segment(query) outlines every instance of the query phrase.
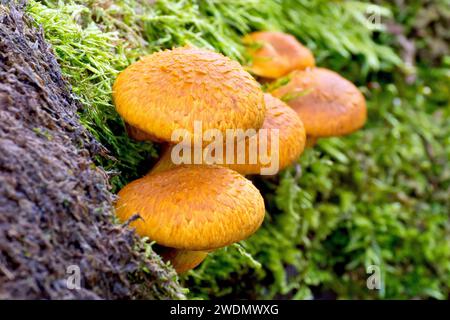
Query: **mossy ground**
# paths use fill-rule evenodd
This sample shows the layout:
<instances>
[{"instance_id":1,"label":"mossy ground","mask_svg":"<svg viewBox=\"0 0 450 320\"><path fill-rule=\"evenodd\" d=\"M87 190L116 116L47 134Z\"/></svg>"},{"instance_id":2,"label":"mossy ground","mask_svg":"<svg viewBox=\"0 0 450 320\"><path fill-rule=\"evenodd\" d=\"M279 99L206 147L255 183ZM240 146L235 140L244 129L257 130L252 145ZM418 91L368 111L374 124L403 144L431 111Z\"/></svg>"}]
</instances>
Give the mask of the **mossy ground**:
<instances>
[{"instance_id":1,"label":"mossy ground","mask_svg":"<svg viewBox=\"0 0 450 320\"><path fill-rule=\"evenodd\" d=\"M319 64L339 72L358 85L368 98L369 120L364 129L347 137L321 140L315 148L307 151L296 164L275 178L254 180L265 196L268 211L265 225L249 240L214 253L197 269L182 278L193 297L290 298L328 297L349 298L447 298L450 291L450 225L449 221L450 155L449 79L450 59L444 51L429 58L425 54L430 43L414 33L416 18L424 8L418 0L406 10L376 6L365 2L291 1L157 1L153 4L147 1L130 0L112 1L101 0L45 1L32 0L27 10L43 28L58 57L64 73L84 107L80 112L83 123L110 151L110 155L97 159L111 174L110 181L114 190L143 173L157 155L157 146L134 142L126 136L122 122L114 110L111 100L111 85L117 73L141 55L187 43L212 48L242 62L247 61L239 40L242 34L259 29L283 30L295 35L314 51ZM405 51L385 28L388 21L402 23L406 35L417 39L416 43L422 51L415 70L401 61ZM378 291L367 290L366 267L370 265L379 265L382 271L383 287ZM444 14L449 11L444 2L435 1L434 10ZM371 24L367 17L375 13L381 18L381 24ZM404 80L416 72L415 80L410 84ZM435 20L419 28L435 28ZM442 36L431 31L440 42Z\"/></svg>"}]
</instances>

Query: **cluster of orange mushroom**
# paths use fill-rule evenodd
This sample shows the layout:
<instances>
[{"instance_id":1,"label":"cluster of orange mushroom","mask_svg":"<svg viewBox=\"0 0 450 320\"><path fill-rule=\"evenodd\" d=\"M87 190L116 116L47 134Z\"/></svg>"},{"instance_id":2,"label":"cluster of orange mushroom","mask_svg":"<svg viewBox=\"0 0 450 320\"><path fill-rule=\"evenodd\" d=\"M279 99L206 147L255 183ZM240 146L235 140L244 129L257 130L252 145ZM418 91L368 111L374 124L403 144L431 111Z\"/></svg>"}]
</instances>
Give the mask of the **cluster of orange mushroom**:
<instances>
[{"instance_id":1,"label":"cluster of orange mushroom","mask_svg":"<svg viewBox=\"0 0 450 320\"><path fill-rule=\"evenodd\" d=\"M248 52L252 60L248 70L266 82L286 77L286 83L280 86L271 86L271 94L286 102L291 108L295 110L303 122L307 136L307 146L312 146L318 138L346 135L355 131L362 127L366 121L367 114L365 98L355 85L338 74L325 68L316 67L314 57L310 50L304 46L293 36L279 32L255 32L244 37L244 42L248 47Z\"/></svg>"},{"instance_id":2,"label":"cluster of orange mushroom","mask_svg":"<svg viewBox=\"0 0 450 320\"><path fill-rule=\"evenodd\" d=\"M275 142L270 130L276 128L278 149L270 149L269 158L277 158L279 171L297 160L308 143L322 137L347 134L361 127L366 119L365 98L353 84L331 71L316 67L312 53L292 36L277 32L255 32L243 38L252 59L247 71L238 63L218 53L189 46L166 50L149 55L134 63L120 73L113 86L113 96L116 109L125 122L129 135L137 140L163 143L167 146L156 164L145 176L126 185L118 194L115 213L124 222L139 214L130 224L138 234L149 238L158 244L158 252L180 273L190 270L203 261L209 252L245 239L254 233L263 222L265 213L264 201L259 191L244 175L258 174L269 164L258 161L248 162L224 161L229 157L235 160L241 151L234 148L223 150L223 158L216 163L175 164L172 157L176 145L172 139L174 130L183 130L190 135L189 145L199 138L193 122L202 121L201 134L212 128L226 135L227 130L268 130L267 144ZM288 75L289 82L265 94L261 86L248 72L267 82ZM249 152L250 137L245 137L245 152Z\"/></svg>"}]
</instances>

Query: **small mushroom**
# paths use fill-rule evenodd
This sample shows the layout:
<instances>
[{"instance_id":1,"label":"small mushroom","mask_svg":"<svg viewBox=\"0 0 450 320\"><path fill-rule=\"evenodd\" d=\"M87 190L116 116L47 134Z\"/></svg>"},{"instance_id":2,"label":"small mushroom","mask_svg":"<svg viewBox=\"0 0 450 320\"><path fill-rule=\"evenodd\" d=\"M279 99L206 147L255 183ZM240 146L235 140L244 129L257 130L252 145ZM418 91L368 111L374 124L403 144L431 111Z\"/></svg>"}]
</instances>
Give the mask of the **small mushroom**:
<instances>
[{"instance_id":1,"label":"small mushroom","mask_svg":"<svg viewBox=\"0 0 450 320\"><path fill-rule=\"evenodd\" d=\"M345 135L360 129L366 123L367 113L365 98L355 85L338 74L330 70L323 68L314 68L300 71L295 71L289 76L290 80L288 83L276 89L271 93L284 101L295 110L302 120L307 134L307 145L311 145L316 138Z\"/></svg>"},{"instance_id":2,"label":"small mushroom","mask_svg":"<svg viewBox=\"0 0 450 320\"><path fill-rule=\"evenodd\" d=\"M227 163L226 147L222 150L223 157L220 165L227 167L244 175L260 174L264 168L267 170L274 165L273 161L278 161L278 170L282 170L294 162L300 156L304 149L306 140L305 130L302 122L296 112L282 101L266 93L264 96L266 108L266 116L262 127L258 133L262 133L261 129L266 129L267 139L262 139L257 135L250 137L245 137L244 150L239 150L245 152L242 158L246 162L238 164L238 142L234 141L234 154L232 158L234 163ZM176 166L171 159L172 148L168 148L162 155L160 159L151 171L151 173L160 172L172 168ZM255 139L256 162L251 164L249 155L250 151L250 139ZM264 152L265 160L259 153L261 143L266 143ZM278 147L274 143L275 136L274 129L277 130ZM274 172L270 175L277 173L278 172ZM271 150L273 146L275 150Z\"/></svg>"},{"instance_id":3,"label":"small mushroom","mask_svg":"<svg viewBox=\"0 0 450 320\"><path fill-rule=\"evenodd\" d=\"M260 86L240 64L218 53L193 47L182 47L151 54L132 64L119 74L113 86L113 96L116 110L129 125L129 131L140 140L143 136L136 133L140 130L153 140L169 142L175 129L186 129L191 135L192 139L199 138L194 135L194 121L201 122L203 132L210 129L216 129L224 133L226 129L234 128L249 129L257 129L261 127L264 119L265 111L263 93Z\"/></svg>"},{"instance_id":4,"label":"small mushroom","mask_svg":"<svg viewBox=\"0 0 450 320\"><path fill-rule=\"evenodd\" d=\"M296 70L300 70L315 66L315 60L311 51L300 43L294 36L280 32L274 32L265 31L261 32L256 32L246 35L243 39L244 44L247 45L247 51L253 62L249 67L250 72L261 77L275 79L286 75L292 71Z\"/></svg>"},{"instance_id":5,"label":"small mushroom","mask_svg":"<svg viewBox=\"0 0 450 320\"><path fill-rule=\"evenodd\" d=\"M179 271L186 271L188 265L195 266L204 254L190 251L208 251L223 247L246 238L253 234L260 226L265 216L264 200L256 187L241 175L227 168L201 165L195 166L187 166L183 165L166 171L155 173L134 181L125 186L118 194L118 200L116 204L116 213L121 221L127 221L135 214L139 214L142 219L138 219L130 223L139 235L148 237L163 246L178 249L176 263Z\"/></svg>"}]
</instances>

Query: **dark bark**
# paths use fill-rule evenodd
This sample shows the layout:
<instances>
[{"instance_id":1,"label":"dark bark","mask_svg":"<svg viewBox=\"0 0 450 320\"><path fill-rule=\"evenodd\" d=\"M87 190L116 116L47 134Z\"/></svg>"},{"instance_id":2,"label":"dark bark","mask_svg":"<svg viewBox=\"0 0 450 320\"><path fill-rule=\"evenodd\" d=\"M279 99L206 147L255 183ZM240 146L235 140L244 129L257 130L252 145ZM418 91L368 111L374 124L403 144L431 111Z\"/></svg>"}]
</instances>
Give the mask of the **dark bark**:
<instances>
[{"instance_id":1,"label":"dark bark","mask_svg":"<svg viewBox=\"0 0 450 320\"><path fill-rule=\"evenodd\" d=\"M175 275L173 270L166 268L156 254L145 257L137 237L130 230L112 223L112 207L113 195L108 192L106 174L102 169L94 166L92 157L102 151L101 147L80 124L77 114L78 105L73 99L50 47L45 42L41 31L34 28L21 9L10 4L0 7L0 298L40 299L139 298L182 298L181 287L172 280ZM67 287L68 269L72 265L79 266L81 273L81 290L71 290Z\"/></svg>"}]
</instances>

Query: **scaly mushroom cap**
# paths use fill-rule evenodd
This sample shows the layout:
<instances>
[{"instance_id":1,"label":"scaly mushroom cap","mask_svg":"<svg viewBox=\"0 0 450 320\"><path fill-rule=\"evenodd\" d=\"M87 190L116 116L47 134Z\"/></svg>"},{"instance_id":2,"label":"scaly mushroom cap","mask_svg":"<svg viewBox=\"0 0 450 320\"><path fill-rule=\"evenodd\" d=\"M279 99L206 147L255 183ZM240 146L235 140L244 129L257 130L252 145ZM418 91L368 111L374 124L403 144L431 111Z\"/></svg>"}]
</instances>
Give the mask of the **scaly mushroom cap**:
<instances>
[{"instance_id":1,"label":"scaly mushroom cap","mask_svg":"<svg viewBox=\"0 0 450 320\"><path fill-rule=\"evenodd\" d=\"M301 71L295 71L289 76L290 80L287 84L274 90L271 94L283 100L298 113L305 127L306 132L308 136L321 137L336 136L348 134L362 127L366 121L367 115L365 98L355 85L338 74L330 70L322 68L315 68Z\"/></svg>"},{"instance_id":2,"label":"scaly mushroom cap","mask_svg":"<svg viewBox=\"0 0 450 320\"><path fill-rule=\"evenodd\" d=\"M268 93L264 94L266 106L266 115L265 120L261 129L267 129L268 134L266 151L273 162L276 156L271 152L272 148L273 130L278 130L279 139L278 146L275 150L278 154L279 170L284 169L298 159L304 149L306 140L305 130L302 122L294 110L293 110L282 101ZM259 157L257 164L223 164L227 167L245 175L252 174L260 174L262 168L270 167L271 164L262 164ZM246 137L246 154L249 155L249 139ZM258 139L258 146L262 141Z\"/></svg>"},{"instance_id":3,"label":"scaly mushroom cap","mask_svg":"<svg viewBox=\"0 0 450 320\"><path fill-rule=\"evenodd\" d=\"M262 223L265 211L263 198L256 187L248 180L238 173L224 167L198 165L200 166L180 166L170 170L149 175L134 181L124 187L118 194L118 200L116 204L116 215L123 221L127 221L135 214L139 214L143 218L131 222L131 226L136 228L136 232L142 236L146 236L163 246L181 249L199 251L216 249L243 240L255 232Z\"/></svg>"},{"instance_id":4,"label":"scaly mushroom cap","mask_svg":"<svg viewBox=\"0 0 450 320\"><path fill-rule=\"evenodd\" d=\"M236 62L218 53L202 49L190 47L183 47L170 50L161 51L145 57L131 65L118 75L113 87L113 97L117 111L127 123L155 137L160 140L170 142L173 131L177 129L185 129L193 135L194 129L194 121L201 121L203 132L209 129L217 129L223 132L228 128L256 129L260 128L264 119L265 110L262 90L257 82Z\"/></svg>"},{"instance_id":5,"label":"scaly mushroom cap","mask_svg":"<svg viewBox=\"0 0 450 320\"><path fill-rule=\"evenodd\" d=\"M259 144L267 141L266 152L267 156L271 158L271 161L276 161L276 154L272 152L273 129L278 130L278 147L274 151L278 153L278 169L282 170L294 162L300 156L304 149L306 140L305 130L302 122L296 112L282 101L274 97L270 94L264 94L266 109L266 115L265 120L261 129L267 129L267 140L257 138L257 135L253 136L256 140L256 150L259 150ZM271 167L272 163L262 163L258 153L257 162L253 164L249 163L250 142L250 138L245 138L244 150L246 154L245 163L237 164L238 143L235 141L234 156L234 164L226 164L226 149L223 150L223 157L221 166L227 167L244 175L261 174L262 168L267 168ZM152 169L150 173L154 173L164 171L176 167L171 158L171 153L173 148L168 148L162 155L160 159ZM191 156L193 160L193 149Z\"/></svg>"},{"instance_id":6,"label":"scaly mushroom cap","mask_svg":"<svg viewBox=\"0 0 450 320\"><path fill-rule=\"evenodd\" d=\"M252 59L252 63L249 69L252 73L265 78L278 78L288 74L294 70L300 70L315 66L315 60L313 55L310 50L301 44L296 38L291 35L280 32L254 32L244 37L243 42L248 45L247 51Z\"/></svg>"}]
</instances>

